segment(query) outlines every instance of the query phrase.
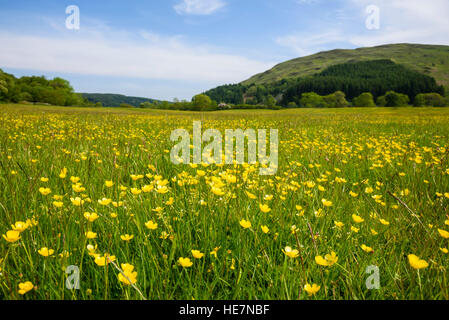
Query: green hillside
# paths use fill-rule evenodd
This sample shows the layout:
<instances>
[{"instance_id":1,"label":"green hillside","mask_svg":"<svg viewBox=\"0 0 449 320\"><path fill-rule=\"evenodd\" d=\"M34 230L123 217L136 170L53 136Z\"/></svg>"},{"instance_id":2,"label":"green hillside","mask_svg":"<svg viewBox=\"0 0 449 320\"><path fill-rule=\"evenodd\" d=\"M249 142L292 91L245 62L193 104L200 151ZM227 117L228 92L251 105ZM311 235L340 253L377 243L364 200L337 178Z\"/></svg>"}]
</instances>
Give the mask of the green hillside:
<instances>
[{"instance_id":1,"label":"green hillside","mask_svg":"<svg viewBox=\"0 0 449 320\"><path fill-rule=\"evenodd\" d=\"M81 93L81 95L91 103L95 103L100 102L103 106L112 107L118 107L122 104L128 104L137 107L142 103L147 102L153 103L159 101L157 100L151 99L138 97L134 97L117 94L110 94L88 93Z\"/></svg>"},{"instance_id":2,"label":"green hillside","mask_svg":"<svg viewBox=\"0 0 449 320\"><path fill-rule=\"evenodd\" d=\"M433 77L436 79L439 84L449 87L449 46L412 44L395 44L351 50L333 50L291 60L277 65L273 68L263 73L258 74L243 82L243 85L272 83L284 79L289 79L308 76L316 74L333 65L349 62L388 59L398 64L401 64L408 68Z\"/></svg>"}]
</instances>

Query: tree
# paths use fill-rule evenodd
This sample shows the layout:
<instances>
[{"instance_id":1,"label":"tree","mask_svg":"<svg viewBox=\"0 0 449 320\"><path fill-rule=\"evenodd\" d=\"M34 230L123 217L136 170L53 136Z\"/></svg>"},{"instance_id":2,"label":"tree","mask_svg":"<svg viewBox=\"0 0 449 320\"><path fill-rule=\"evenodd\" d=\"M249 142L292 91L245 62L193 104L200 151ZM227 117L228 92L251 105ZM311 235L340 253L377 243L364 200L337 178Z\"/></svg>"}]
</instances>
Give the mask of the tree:
<instances>
[{"instance_id":1,"label":"tree","mask_svg":"<svg viewBox=\"0 0 449 320\"><path fill-rule=\"evenodd\" d=\"M210 97L204 94L198 94L192 98L192 101L193 109L197 111L204 110L209 108L212 107L212 101Z\"/></svg>"},{"instance_id":2,"label":"tree","mask_svg":"<svg viewBox=\"0 0 449 320\"><path fill-rule=\"evenodd\" d=\"M96 102L95 105L95 107L103 107L103 104L100 102Z\"/></svg>"},{"instance_id":3,"label":"tree","mask_svg":"<svg viewBox=\"0 0 449 320\"><path fill-rule=\"evenodd\" d=\"M366 93L363 93L359 96L353 99L353 106L356 107L375 107L376 105L374 101L373 95L369 92L364 92Z\"/></svg>"},{"instance_id":4,"label":"tree","mask_svg":"<svg viewBox=\"0 0 449 320\"><path fill-rule=\"evenodd\" d=\"M408 105L408 104L410 100L408 96L403 94L397 93L393 91L388 91L385 95L386 107L397 107L404 106Z\"/></svg>"},{"instance_id":5,"label":"tree","mask_svg":"<svg viewBox=\"0 0 449 320\"><path fill-rule=\"evenodd\" d=\"M345 93L344 93L340 91L337 91L334 93L323 97L324 103L326 108L338 108L345 107L349 106L349 104L345 97Z\"/></svg>"},{"instance_id":6,"label":"tree","mask_svg":"<svg viewBox=\"0 0 449 320\"><path fill-rule=\"evenodd\" d=\"M325 107L325 103L323 97L319 95L314 92L310 92L308 93L303 93L300 100L300 106L306 108L321 108Z\"/></svg>"},{"instance_id":7,"label":"tree","mask_svg":"<svg viewBox=\"0 0 449 320\"><path fill-rule=\"evenodd\" d=\"M268 95L265 101L265 105L268 107L275 107L277 102L275 98L271 95Z\"/></svg>"},{"instance_id":8,"label":"tree","mask_svg":"<svg viewBox=\"0 0 449 320\"><path fill-rule=\"evenodd\" d=\"M439 107L448 106L447 102L444 97L437 93L428 93L426 94L418 94L415 98L414 102L414 106L419 107Z\"/></svg>"}]
</instances>

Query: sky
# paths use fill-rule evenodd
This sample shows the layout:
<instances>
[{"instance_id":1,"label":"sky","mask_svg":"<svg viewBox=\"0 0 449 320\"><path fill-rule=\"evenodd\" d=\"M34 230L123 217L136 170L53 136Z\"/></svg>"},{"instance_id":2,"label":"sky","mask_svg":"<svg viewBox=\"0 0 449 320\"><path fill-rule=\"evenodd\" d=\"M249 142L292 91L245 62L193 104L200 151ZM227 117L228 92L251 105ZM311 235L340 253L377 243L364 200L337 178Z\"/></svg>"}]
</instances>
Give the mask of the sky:
<instances>
[{"instance_id":1,"label":"sky","mask_svg":"<svg viewBox=\"0 0 449 320\"><path fill-rule=\"evenodd\" d=\"M449 1L445 0L184 0L129 0L125 1L81 0L0 0L0 68L17 76L32 75L44 75L48 78L61 77L69 80L76 92L113 93L167 100L180 99L190 100L192 96L222 84L238 83L283 61L327 50L345 49L394 43L416 43L449 45ZM70 5L79 8L79 28L74 28L73 11L66 11Z\"/></svg>"}]
</instances>

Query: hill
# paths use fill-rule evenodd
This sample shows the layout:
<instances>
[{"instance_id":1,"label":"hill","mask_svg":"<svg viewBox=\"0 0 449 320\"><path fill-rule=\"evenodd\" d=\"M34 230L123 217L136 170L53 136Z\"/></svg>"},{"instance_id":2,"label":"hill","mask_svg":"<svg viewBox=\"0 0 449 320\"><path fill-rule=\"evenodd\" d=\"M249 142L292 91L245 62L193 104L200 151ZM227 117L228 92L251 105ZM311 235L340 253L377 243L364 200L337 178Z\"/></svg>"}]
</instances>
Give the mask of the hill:
<instances>
[{"instance_id":1,"label":"hill","mask_svg":"<svg viewBox=\"0 0 449 320\"><path fill-rule=\"evenodd\" d=\"M160 101L153 99L138 97L127 96L118 94L110 94L88 93L81 93L82 96L90 102L93 103L101 102L103 106L110 107L119 107L122 103L131 105L137 107L142 103L147 102L153 103L156 102L160 102Z\"/></svg>"},{"instance_id":2,"label":"hill","mask_svg":"<svg viewBox=\"0 0 449 320\"><path fill-rule=\"evenodd\" d=\"M338 49L330 51L322 52L316 54L287 61L277 65L270 70L256 75L241 83L244 85L254 84L258 85L271 83L285 79L290 79L309 76L316 74L333 65L351 62L386 59L402 65L412 70L434 77L439 84L449 87L449 46L413 44L393 44L374 47L360 48L352 50L342 50Z\"/></svg>"}]
</instances>

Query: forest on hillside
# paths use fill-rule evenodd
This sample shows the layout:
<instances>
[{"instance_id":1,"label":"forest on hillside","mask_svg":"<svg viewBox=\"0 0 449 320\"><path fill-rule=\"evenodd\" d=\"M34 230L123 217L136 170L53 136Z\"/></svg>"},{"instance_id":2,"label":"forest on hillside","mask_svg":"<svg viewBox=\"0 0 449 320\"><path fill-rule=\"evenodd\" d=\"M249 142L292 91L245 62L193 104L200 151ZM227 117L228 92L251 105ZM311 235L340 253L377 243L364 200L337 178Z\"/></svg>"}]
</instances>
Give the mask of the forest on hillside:
<instances>
[{"instance_id":1,"label":"forest on hillside","mask_svg":"<svg viewBox=\"0 0 449 320\"><path fill-rule=\"evenodd\" d=\"M219 86L204 93L214 101L235 104L247 104L251 105L272 103L274 97L277 103L284 107L291 106L299 106L303 94L313 92L320 95L328 95L338 91L343 92L350 101L368 91L376 99L390 91L394 91L408 96L410 101L414 101L416 95L424 93L436 93L443 96L445 92L443 86L438 85L434 78L408 69L389 60L373 60L369 61L346 63L332 66L313 76L290 79L284 79L270 84L260 85L246 85L240 84Z\"/></svg>"}]
</instances>

